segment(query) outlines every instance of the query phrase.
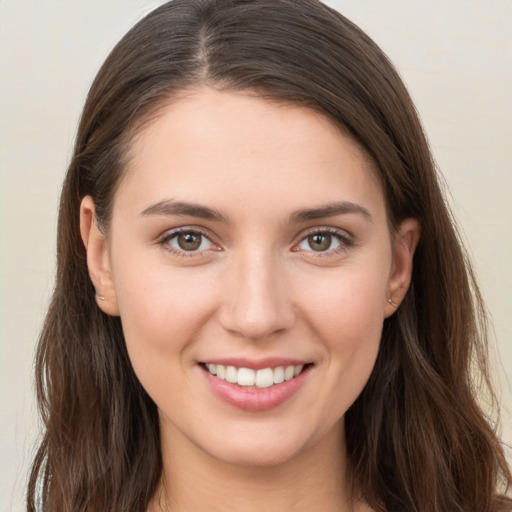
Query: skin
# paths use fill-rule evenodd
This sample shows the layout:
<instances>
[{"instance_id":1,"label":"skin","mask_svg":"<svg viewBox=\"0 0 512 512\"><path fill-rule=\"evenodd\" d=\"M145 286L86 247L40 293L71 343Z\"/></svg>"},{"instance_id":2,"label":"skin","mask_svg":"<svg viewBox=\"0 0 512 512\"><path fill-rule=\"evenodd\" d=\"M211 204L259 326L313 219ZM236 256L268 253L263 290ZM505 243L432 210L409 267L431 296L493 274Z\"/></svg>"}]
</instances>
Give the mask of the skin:
<instances>
[{"instance_id":1,"label":"skin","mask_svg":"<svg viewBox=\"0 0 512 512\"><path fill-rule=\"evenodd\" d=\"M208 503L208 510L230 511L283 510L366 510L352 490L344 443L344 414L362 390L371 373L378 352L383 320L397 310L387 299L399 304L409 287L413 254L420 234L417 221L408 218L392 234L389 229L384 197L371 161L357 143L337 129L328 119L309 109L267 102L246 92L221 92L207 88L192 89L167 106L134 138L128 169L115 195L111 225L104 235L94 222L94 204L90 196L82 200L81 226L92 282L104 298L97 305L107 314L121 316L129 354L137 377L159 408L164 466L162 484L149 509L194 511ZM246 411L225 402L211 391L200 362L235 356L255 360L272 356L298 359L313 364L297 392L283 403L266 411ZM175 214L154 204L186 202L216 210L221 217L207 219L193 213ZM357 210L311 218L291 218L295 212L340 203L357 205ZM183 251L173 231L179 227L205 234L198 250ZM328 245L312 245L311 234L315 234Z\"/></svg>"}]
</instances>

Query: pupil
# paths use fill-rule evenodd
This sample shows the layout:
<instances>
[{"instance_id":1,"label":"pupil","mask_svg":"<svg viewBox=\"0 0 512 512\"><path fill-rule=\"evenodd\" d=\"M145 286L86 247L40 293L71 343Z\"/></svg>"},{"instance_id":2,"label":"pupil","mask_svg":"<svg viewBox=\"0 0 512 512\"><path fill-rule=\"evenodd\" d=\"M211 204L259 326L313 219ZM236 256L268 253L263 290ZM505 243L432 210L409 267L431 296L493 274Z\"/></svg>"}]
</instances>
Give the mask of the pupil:
<instances>
[{"instance_id":1,"label":"pupil","mask_svg":"<svg viewBox=\"0 0 512 512\"><path fill-rule=\"evenodd\" d=\"M331 235L319 234L309 235L308 240L311 247L314 251L324 251L330 248L331 242Z\"/></svg>"},{"instance_id":2,"label":"pupil","mask_svg":"<svg viewBox=\"0 0 512 512\"><path fill-rule=\"evenodd\" d=\"M182 250L190 251L198 249L201 243L201 235L193 233L181 233L178 237L178 244Z\"/></svg>"}]
</instances>

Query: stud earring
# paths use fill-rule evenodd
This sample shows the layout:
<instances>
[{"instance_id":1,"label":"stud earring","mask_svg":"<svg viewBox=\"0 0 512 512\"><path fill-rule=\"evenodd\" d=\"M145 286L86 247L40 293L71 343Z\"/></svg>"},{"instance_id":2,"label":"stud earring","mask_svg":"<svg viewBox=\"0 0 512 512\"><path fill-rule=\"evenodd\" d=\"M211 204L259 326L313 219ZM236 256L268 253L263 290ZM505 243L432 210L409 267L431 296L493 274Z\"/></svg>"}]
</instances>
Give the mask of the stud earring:
<instances>
[{"instance_id":1,"label":"stud earring","mask_svg":"<svg viewBox=\"0 0 512 512\"><path fill-rule=\"evenodd\" d=\"M388 300L388 301L394 308L398 308L398 304L397 304L394 302L393 301L390 297Z\"/></svg>"},{"instance_id":2,"label":"stud earring","mask_svg":"<svg viewBox=\"0 0 512 512\"><path fill-rule=\"evenodd\" d=\"M101 293L97 291L96 294L97 299L103 301L105 300L105 298Z\"/></svg>"}]
</instances>

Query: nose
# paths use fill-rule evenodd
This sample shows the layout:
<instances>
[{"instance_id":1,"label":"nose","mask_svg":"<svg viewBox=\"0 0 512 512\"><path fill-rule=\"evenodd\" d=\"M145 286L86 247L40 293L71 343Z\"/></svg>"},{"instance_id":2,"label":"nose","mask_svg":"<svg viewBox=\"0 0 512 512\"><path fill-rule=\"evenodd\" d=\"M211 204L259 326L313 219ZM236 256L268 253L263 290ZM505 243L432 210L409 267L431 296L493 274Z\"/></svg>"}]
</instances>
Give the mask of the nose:
<instances>
[{"instance_id":1,"label":"nose","mask_svg":"<svg viewBox=\"0 0 512 512\"><path fill-rule=\"evenodd\" d=\"M235 259L227 272L224 290L224 299L220 314L220 321L224 329L244 338L254 340L260 340L291 328L296 320L296 316L290 290L286 283L286 274L280 263L270 256L253 254L248 256Z\"/></svg>"}]
</instances>

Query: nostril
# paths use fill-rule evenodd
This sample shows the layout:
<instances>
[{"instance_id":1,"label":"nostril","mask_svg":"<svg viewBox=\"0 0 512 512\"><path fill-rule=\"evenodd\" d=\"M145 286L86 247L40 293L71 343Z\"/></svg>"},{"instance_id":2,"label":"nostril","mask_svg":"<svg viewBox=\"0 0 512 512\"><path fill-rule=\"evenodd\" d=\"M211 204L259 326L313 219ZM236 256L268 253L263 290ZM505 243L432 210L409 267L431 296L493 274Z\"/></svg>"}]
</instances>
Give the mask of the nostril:
<instances>
[{"instance_id":1,"label":"nostril","mask_svg":"<svg viewBox=\"0 0 512 512\"><path fill-rule=\"evenodd\" d=\"M291 309L288 311L289 306L285 304L267 304L263 306L238 302L223 311L220 317L221 325L228 331L244 338L252 340L260 340L285 331L293 326L295 319L295 315Z\"/></svg>"},{"instance_id":2,"label":"nostril","mask_svg":"<svg viewBox=\"0 0 512 512\"><path fill-rule=\"evenodd\" d=\"M242 252L234 256L227 279L223 286L224 298L219 311L219 317L223 328L244 338L254 340L260 340L290 328L295 323L295 314L293 308L293 302L289 296L290 287L285 281L286 273L280 268L273 255L260 251L251 251L250 254Z\"/></svg>"}]
</instances>

